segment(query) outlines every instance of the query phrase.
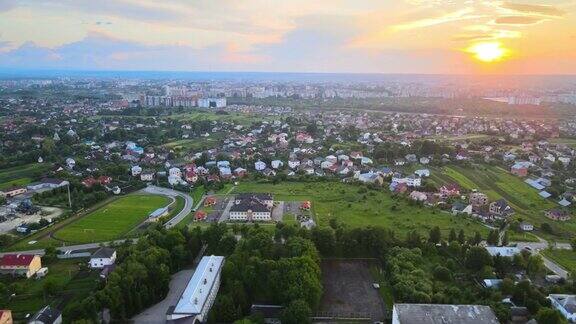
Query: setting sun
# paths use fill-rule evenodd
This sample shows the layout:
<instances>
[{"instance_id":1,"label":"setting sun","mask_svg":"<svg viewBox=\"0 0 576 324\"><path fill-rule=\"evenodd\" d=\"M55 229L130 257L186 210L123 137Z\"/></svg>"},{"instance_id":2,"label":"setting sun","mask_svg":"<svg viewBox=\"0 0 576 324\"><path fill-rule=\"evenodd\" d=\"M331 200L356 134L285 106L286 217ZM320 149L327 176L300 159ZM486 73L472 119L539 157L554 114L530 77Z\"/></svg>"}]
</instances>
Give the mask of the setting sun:
<instances>
[{"instance_id":1,"label":"setting sun","mask_svg":"<svg viewBox=\"0 0 576 324\"><path fill-rule=\"evenodd\" d=\"M486 62L493 62L501 59L508 53L507 49L503 48L501 43L497 42L486 42L482 43L478 43L473 45L466 50L473 54L479 60Z\"/></svg>"}]
</instances>

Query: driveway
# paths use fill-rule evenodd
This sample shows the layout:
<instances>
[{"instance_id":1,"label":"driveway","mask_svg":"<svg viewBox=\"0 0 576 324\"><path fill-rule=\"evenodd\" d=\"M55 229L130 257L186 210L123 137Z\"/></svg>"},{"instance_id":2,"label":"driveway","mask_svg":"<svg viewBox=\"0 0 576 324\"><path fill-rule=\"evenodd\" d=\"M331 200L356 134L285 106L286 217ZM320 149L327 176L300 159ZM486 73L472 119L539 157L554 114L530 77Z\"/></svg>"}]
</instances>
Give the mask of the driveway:
<instances>
[{"instance_id":1,"label":"driveway","mask_svg":"<svg viewBox=\"0 0 576 324\"><path fill-rule=\"evenodd\" d=\"M177 225L181 221L188 215L192 212L193 204L193 200L191 196L182 192L166 188L159 187L151 185L141 190L147 193L167 196L173 198L178 196L183 198L185 202L184 208L175 216L167 222L164 226L169 229Z\"/></svg>"}]
</instances>

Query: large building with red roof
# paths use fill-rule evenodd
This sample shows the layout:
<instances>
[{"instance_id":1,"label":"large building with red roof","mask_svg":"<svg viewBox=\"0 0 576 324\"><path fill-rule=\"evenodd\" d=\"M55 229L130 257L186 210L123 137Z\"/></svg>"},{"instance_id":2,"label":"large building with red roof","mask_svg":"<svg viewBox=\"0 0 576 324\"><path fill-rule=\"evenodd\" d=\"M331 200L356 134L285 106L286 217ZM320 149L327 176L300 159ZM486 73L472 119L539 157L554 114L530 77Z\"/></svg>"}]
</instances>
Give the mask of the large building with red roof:
<instances>
[{"instance_id":1,"label":"large building with red roof","mask_svg":"<svg viewBox=\"0 0 576 324\"><path fill-rule=\"evenodd\" d=\"M42 268L41 262L41 258L39 255L27 254L4 254L0 259L0 274L6 274L16 276L25 276L29 278Z\"/></svg>"}]
</instances>

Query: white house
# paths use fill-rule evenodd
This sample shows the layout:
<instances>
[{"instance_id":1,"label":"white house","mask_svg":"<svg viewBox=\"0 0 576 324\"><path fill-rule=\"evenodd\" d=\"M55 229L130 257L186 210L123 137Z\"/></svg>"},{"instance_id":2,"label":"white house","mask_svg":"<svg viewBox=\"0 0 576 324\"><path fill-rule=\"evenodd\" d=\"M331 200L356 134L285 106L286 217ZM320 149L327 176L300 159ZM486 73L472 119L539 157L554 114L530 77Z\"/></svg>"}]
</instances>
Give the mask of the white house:
<instances>
[{"instance_id":1,"label":"white house","mask_svg":"<svg viewBox=\"0 0 576 324\"><path fill-rule=\"evenodd\" d=\"M271 221L271 212L273 205L273 200L272 195L263 193L249 193L245 194L238 194L229 210L229 219L235 221Z\"/></svg>"},{"instance_id":2,"label":"white house","mask_svg":"<svg viewBox=\"0 0 576 324\"><path fill-rule=\"evenodd\" d=\"M175 167L173 167L169 169L169 176L172 176L180 178L182 177L182 173L180 169Z\"/></svg>"},{"instance_id":3,"label":"white house","mask_svg":"<svg viewBox=\"0 0 576 324\"><path fill-rule=\"evenodd\" d=\"M141 174L142 170L141 166L135 165L131 167L131 172L132 176L137 176Z\"/></svg>"},{"instance_id":4,"label":"white house","mask_svg":"<svg viewBox=\"0 0 576 324\"><path fill-rule=\"evenodd\" d=\"M415 171L414 170L414 174L418 175L420 177L428 177L430 176L430 172L429 169L420 169Z\"/></svg>"},{"instance_id":5,"label":"white house","mask_svg":"<svg viewBox=\"0 0 576 324\"><path fill-rule=\"evenodd\" d=\"M257 171L262 171L266 169L266 163L259 160L258 161L254 163L255 169Z\"/></svg>"},{"instance_id":6,"label":"white house","mask_svg":"<svg viewBox=\"0 0 576 324\"><path fill-rule=\"evenodd\" d=\"M534 229L533 225L529 223L525 222L521 222L519 226L522 231L533 231Z\"/></svg>"},{"instance_id":7,"label":"white house","mask_svg":"<svg viewBox=\"0 0 576 324\"><path fill-rule=\"evenodd\" d=\"M288 163L289 168L294 169L298 167L299 165L300 167L301 162L298 160L289 160Z\"/></svg>"},{"instance_id":8,"label":"white house","mask_svg":"<svg viewBox=\"0 0 576 324\"><path fill-rule=\"evenodd\" d=\"M209 312L216 298L220 285L221 272L223 267L225 258L222 256L204 256L200 261L192 277L183 292L174 308L170 308L166 320L171 321L188 318L190 323L205 323Z\"/></svg>"},{"instance_id":9,"label":"white house","mask_svg":"<svg viewBox=\"0 0 576 324\"><path fill-rule=\"evenodd\" d=\"M547 297L551 302L552 306L562 313L563 316L570 322L576 322L576 295L560 294L551 294Z\"/></svg>"},{"instance_id":10,"label":"white house","mask_svg":"<svg viewBox=\"0 0 576 324\"><path fill-rule=\"evenodd\" d=\"M115 263L116 257L116 252L114 249L106 247L102 247L96 251L90 258L89 264L91 269L100 269L106 267L104 266L109 266Z\"/></svg>"},{"instance_id":11,"label":"white house","mask_svg":"<svg viewBox=\"0 0 576 324\"><path fill-rule=\"evenodd\" d=\"M140 174L140 180L143 181L153 181L154 176L154 172L144 172Z\"/></svg>"},{"instance_id":12,"label":"white house","mask_svg":"<svg viewBox=\"0 0 576 324\"><path fill-rule=\"evenodd\" d=\"M284 164L281 160L273 160L272 162L271 160L271 165L273 169L277 169L281 168Z\"/></svg>"},{"instance_id":13,"label":"white house","mask_svg":"<svg viewBox=\"0 0 576 324\"><path fill-rule=\"evenodd\" d=\"M74 168L76 163L75 164L75 160L71 158L67 158L65 161L66 164L69 169L73 169Z\"/></svg>"}]
</instances>

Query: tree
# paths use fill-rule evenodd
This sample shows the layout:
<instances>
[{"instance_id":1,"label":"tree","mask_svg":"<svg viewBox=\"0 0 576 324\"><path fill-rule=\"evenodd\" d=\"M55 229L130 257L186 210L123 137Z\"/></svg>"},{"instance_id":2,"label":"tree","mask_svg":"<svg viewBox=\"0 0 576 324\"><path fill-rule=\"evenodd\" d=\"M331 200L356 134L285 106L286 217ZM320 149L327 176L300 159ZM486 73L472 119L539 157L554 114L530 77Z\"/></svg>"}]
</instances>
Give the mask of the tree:
<instances>
[{"instance_id":1,"label":"tree","mask_svg":"<svg viewBox=\"0 0 576 324\"><path fill-rule=\"evenodd\" d=\"M53 278L49 278L45 279L43 284L42 286L42 290L45 296L53 295L58 289L58 282Z\"/></svg>"},{"instance_id":2,"label":"tree","mask_svg":"<svg viewBox=\"0 0 576 324\"><path fill-rule=\"evenodd\" d=\"M441 238L441 232L439 227L437 226L436 226L432 228L429 233L429 242L432 243L436 244L440 242Z\"/></svg>"},{"instance_id":3,"label":"tree","mask_svg":"<svg viewBox=\"0 0 576 324\"><path fill-rule=\"evenodd\" d=\"M449 238L448 241L451 242L455 241L457 238L456 231L452 228L449 234Z\"/></svg>"},{"instance_id":4,"label":"tree","mask_svg":"<svg viewBox=\"0 0 576 324\"><path fill-rule=\"evenodd\" d=\"M544 264L542 257L539 255L532 255L528 258L527 269L527 273L532 276L536 276L544 274L546 270Z\"/></svg>"},{"instance_id":5,"label":"tree","mask_svg":"<svg viewBox=\"0 0 576 324\"><path fill-rule=\"evenodd\" d=\"M541 324L560 324L567 323L566 319L563 316L558 310L553 309L546 307L542 307L538 312L535 317L538 323Z\"/></svg>"},{"instance_id":6,"label":"tree","mask_svg":"<svg viewBox=\"0 0 576 324\"><path fill-rule=\"evenodd\" d=\"M45 249L45 253L42 259L43 263L47 264L47 265L53 262L57 259L57 250L54 246L50 246Z\"/></svg>"},{"instance_id":7,"label":"tree","mask_svg":"<svg viewBox=\"0 0 576 324\"><path fill-rule=\"evenodd\" d=\"M281 322L286 324L290 324L311 323L311 319L310 318L311 314L311 310L307 303L304 300L298 299L293 301L282 311L281 316Z\"/></svg>"},{"instance_id":8,"label":"tree","mask_svg":"<svg viewBox=\"0 0 576 324\"><path fill-rule=\"evenodd\" d=\"M460 244L464 244L465 242L465 234L463 229L460 229L458 236L458 241Z\"/></svg>"},{"instance_id":9,"label":"tree","mask_svg":"<svg viewBox=\"0 0 576 324\"><path fill-rule=\"evenodd\" d=\"M497 245L499 240L499 234L498 230L491 230L488 235L487 240L487 244L490 245Z\"/></svg>"},{"instance_id":10,"label":"tree","mask_svg":"<svg viewBox=\"0 0 576 324\"><path fill-rule=\"evenodd\" d=\"M330 227L314 227L311 234L312 239L318 250L322 255L327 256L332 255L334 252L336 242L335 233L334 229Z\"/></svg>"},{"instance_id":11,"label":"tree","mask_svg":"<svg viewBox=\"0 0 576 324\"><path fill-rule=\"evenodd\" d=\"M481 243L482 239L481 234L477 231L476 230L475 235L470 242L471 245L477 245Z\"/></svg>"},{"instance_id":12,"label":"tree","mask_svg":"<svg viewBox=\"0 0 576 324\"><path fill-rule=\"evenodd\" d=\"M506 231L503 237L502 242L502 246L508 246L509 242L509 236L507 231Z\"/></svg>"},{"instance_id":13,"label":"tree","mask_svg":"<svg viewBox=\"0 0 576 324\"><path fill-rule=\"evenodd\" d=\"M437 265L433 271L433 274L436 279L446 282L451 280L452 278L450 270L448 268L438 265L438 267Z\"/></svg>"},{"instance_id":14,"label":"tree","mask_svg":"<svg viewBox=\"0 0 576 324\"><path fill-rule=\"evenodd\" d=\"M491 255L487 252L485 248L475 246L470 248L467 252L465 260L465 264L467 268L472 270L479 271L484 267L488 265L489 267L492 263L492 259Z\"/></svg>"},{"instance_id":15,"label":"tree","mask_svg":"<svg viewBox=\"0 0 576 324\"><path fill-rule=\"evenodd\" d=\"M570 243L572 248L572 250L576 251L576 238L573 238Z\"/></svg>"}]
</instances>

